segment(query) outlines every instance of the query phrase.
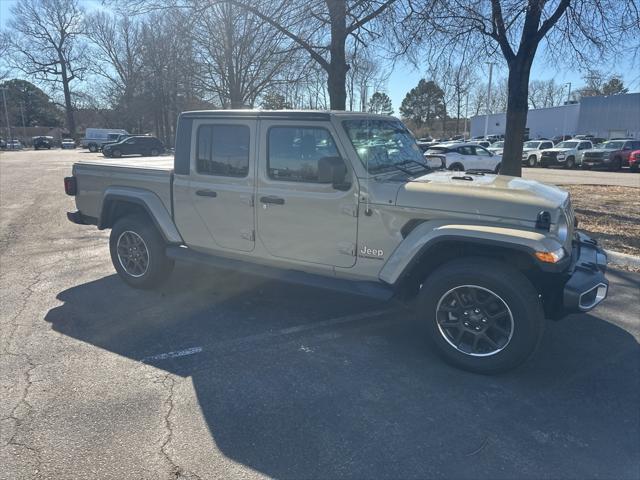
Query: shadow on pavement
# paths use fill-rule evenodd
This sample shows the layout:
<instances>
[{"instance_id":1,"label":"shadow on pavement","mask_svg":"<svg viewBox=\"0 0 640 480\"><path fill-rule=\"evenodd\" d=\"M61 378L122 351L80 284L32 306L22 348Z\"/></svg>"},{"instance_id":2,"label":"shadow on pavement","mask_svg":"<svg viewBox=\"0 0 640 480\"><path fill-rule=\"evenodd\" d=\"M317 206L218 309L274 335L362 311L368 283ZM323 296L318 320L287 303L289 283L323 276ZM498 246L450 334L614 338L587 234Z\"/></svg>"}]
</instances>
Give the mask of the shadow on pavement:
<instances>
[{"instance_id":1,"label":"shadow on pavement","mask_svg":"<svg viewBox=\"0 0 640 480\"><path fill-rule=\"evenodd\" d=\"M442 363L425 340L420 326L402 319L398 310L372 318L327 325L320 321L389 307L372 301L319 290L233 274L179 270L161 291L146 292L129 289L114 275L68 289L57 296L63 303L45 316L55 331L137 361L160 353L201 346L201 354L146 362L183 377L191 377L204 418L219 450L228 457L262 473L276 478L422 478L426 477L521 478L630 478L638 475L639 395L639 344L628 332L594 315L574 316L556 324L550 322L537 358L524 367L503 376L485 377L458 371Z\"/></svg>"}]
</instances>

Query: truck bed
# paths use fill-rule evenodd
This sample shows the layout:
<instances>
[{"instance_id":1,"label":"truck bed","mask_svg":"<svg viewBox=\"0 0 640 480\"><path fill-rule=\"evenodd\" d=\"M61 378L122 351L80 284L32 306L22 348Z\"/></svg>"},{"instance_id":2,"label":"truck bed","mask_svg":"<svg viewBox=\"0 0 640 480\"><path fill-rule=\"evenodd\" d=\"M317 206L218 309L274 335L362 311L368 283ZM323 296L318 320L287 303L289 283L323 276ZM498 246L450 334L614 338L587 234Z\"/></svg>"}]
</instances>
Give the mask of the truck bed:
<instances>
[{"instance_id":1,"label":"truck bed","mask_svg":"<svg viewBox=\"0 0 640 480\"><path fill-rule=\"evenodd\" d=\"M73 165L73 175L77 178L79 195L76 196L77 209L87 216L98 218L102 209L102 202L107 188L132 188L149 190L159 197L167 212L171 213L172 209L171 200L171 184L173 172L173 156L161 156L157 157L135 157L115 159L105 158L79 161Z\"/></svg>"}]
</instances>

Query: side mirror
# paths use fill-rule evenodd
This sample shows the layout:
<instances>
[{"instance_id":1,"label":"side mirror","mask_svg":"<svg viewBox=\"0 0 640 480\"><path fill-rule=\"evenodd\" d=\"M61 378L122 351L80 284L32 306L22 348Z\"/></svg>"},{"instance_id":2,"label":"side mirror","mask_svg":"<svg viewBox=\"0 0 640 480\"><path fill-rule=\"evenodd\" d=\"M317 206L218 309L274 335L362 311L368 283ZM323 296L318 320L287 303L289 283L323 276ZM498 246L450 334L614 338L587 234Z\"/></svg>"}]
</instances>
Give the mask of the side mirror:
<instances>
[{"instance_id":1,"label":"side mirror","mask_svg":"<svg viewBox=\"0 0 640 480\"><path fill-rule=\"evenodd\" d=\"M348 171L343 159L339 157L324 157L318 160L318 183L331 183L334 189L345 191L351 187L350 183L346 181Z\"/></svg>"}]
</instances>

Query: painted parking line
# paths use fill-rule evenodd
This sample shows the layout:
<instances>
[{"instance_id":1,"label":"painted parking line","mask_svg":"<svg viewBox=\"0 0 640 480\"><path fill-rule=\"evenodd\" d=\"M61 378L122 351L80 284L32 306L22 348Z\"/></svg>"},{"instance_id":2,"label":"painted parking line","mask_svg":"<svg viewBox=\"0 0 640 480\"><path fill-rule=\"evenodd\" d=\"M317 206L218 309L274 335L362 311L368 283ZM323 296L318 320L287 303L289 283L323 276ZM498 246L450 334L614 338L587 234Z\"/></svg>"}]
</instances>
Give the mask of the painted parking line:
<instances>
[{"instance_id":1,"label":"painted parking line","mask_svg":"<svg viewBox=\"0 0 640 480\"><path fill-rule=\"evenodd\" d=\"M396 308L389 308L387 309L364 312L334 318L323 321L295 326L229 340L217 342L208 347L207 350L217 350L232 347L240 346L268 339L291 335L323 328L343 324L356 322L367 319L378 317L399 310ZM155 361L188 356L200 353L206 350L199 346L145 357L140 362L147 363Z\"/></svg>"},{"instance_id":2,"label":"painted parking line","mask_svg":"<svg viewBox=\"0 0 640 480\"><path fill-rule=\"evenodd\" d=\"M203 351L202 347L197 346L181 350L164 353L151 356L145 357L140 361L143 363L147 363L151 361L163 360L165 359L181 357L187 356L199 353Z\"/></svg>"}]
</instances>

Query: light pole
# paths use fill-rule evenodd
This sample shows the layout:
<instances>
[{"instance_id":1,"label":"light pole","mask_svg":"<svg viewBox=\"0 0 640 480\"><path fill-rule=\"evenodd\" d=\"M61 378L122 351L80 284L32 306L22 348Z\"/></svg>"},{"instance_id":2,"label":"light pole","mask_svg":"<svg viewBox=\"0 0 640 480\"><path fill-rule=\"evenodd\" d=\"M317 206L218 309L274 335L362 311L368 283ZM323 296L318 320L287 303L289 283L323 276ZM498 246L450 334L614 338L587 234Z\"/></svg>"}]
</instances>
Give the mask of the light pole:
<instances>
[{"instance_id":1,"label":"light pole","mask_svg":"<svg viewBox=\"0 0 640 480\"><path fill-rule=\"evenodd\" d=\"M6 93L5 95L6 88L1 88L3 96L3 99L5 114L7 129L8 140L13 140L11 134L11 130L9 120L7 105L6 98Z\"/></svg>"},{"instance_id":2,"label":"light pole","mask_svg":"<svg viewBox=\"0 0 640 480\"><path fill-rule=\"evenodd\" d=\"M464 137L465 141L468 137L467 135L468 127L468 110L469 96L469 92L467 91L465 106L465 116L464 133Z\"/></svg>"},{"instance_id":3,"label":"light pole","mask_svg":"<svg viewBox=\"0 0 640 480\"><path fill-rule=\"evenodd\" d=\"M488 132L489 111L490 105L491 95L492 73L494 62L487 62L489 66L489 77L487 94L486 111L484 130L484 138L486 139Z\"/></svg>"},{"instance_id":4,"label":"light pole","mask_svg":"<svg viewBox=\"0 0 640 480\"><path fill-rule=\"evenodd\" d=\"M571 91L571 82L568 82L564 84L564 86L568 86L568 91L567 100L565 103L564 108L565 106L564 112L563 121L562 136L562 140L560 141L564 141L565 139L566 128L567 114L566 108L569 104Z\"/></svg>"}]
</instances>

